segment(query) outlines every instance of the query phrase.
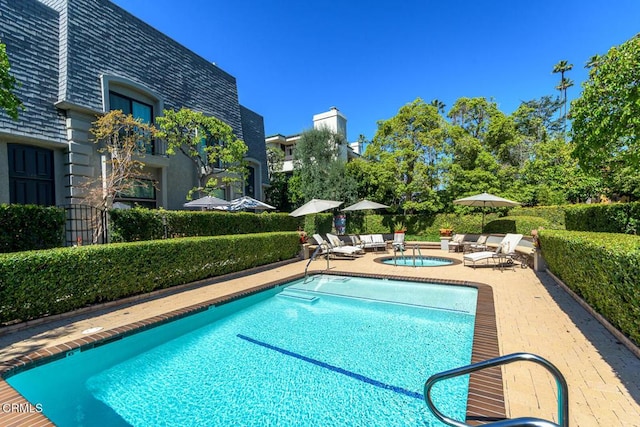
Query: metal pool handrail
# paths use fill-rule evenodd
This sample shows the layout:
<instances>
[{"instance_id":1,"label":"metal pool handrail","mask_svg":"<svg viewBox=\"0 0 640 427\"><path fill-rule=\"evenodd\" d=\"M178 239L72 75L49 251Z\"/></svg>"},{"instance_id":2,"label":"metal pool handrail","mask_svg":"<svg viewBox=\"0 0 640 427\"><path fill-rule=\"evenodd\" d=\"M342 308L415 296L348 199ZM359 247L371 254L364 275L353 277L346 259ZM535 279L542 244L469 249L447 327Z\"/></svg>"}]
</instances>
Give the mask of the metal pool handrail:
<instances>
[{"instance_id":1,"label":"metal pool handrail","mask_svg":"<svg viewBox=\"0 0 640 427\"><path fill-rule=\"evenodd\" d=\"M558 424L546 420L530 417L526 417L503 420L491 423L484 424L485 426L506 427L568 427L569 423L568 386L562 374L555 366L545 359L534 354L528 353L514 353L443 372L431 376L426 382L424 388L424 398L430 411L441 421L451 426L458 427L470 427L468 424L452 419L444 415L436 408L431 399L431 388L439 381L467 374L484 369L519 361L529 361L540 364L548 370L555 378L558 390Z\"/></svg>"},{"instance_id":2,"label":"metal pool handrail","mask_svg":"<svg viewBox=\"0 0 640 427\"><path fill-rule=\"evenodd\" d=\"M314 251L306 265L304 272L305 279L308 276L307 271L311 262L313 261L320 250L325 246L326 251L327 265L327 271L329 268L329 249L328 245L324 243L320 243Z\"/></svg>"}]
</instances>

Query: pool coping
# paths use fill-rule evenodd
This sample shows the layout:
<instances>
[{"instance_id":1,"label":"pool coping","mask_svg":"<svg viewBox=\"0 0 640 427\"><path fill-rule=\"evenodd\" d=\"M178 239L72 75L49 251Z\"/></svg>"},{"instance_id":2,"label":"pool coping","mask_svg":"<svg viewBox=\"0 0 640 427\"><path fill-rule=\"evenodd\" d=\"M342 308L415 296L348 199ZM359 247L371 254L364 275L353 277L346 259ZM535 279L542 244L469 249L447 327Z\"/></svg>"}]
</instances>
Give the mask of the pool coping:
<instances>
[{"instance_id":1,"label":"pool coping","mask_svg":"<svg viewBox=\"0 0 640 427\"><path fill-rule=\"evenodd\" d=\"M3 421L7 425L21 425L25 423L29 425L46 426L54 425L50 420L7 383L6 379L21 372L64 357L71 351L92 349L140 332L207 310L210 306L217 306L276 287L291 281L305 278L304 274L300 273L189 306L126 325L94 333L85 337L33 352L11 360L0 362L0 401L4 407L8 405L20 405L21 410L2 415ZM471 364L499 356L499 350L493 290L490 285L475 282L441 279L419 278L396 275L357 273L341 271L318 271L310 271L309 274L339 275L344 276L374 278L471 287L478 289L478 294ZM466 421L471 425L478 425L506 418L502 373L500 366L470 374Z\"/></svg>"},{"instance_id":2,"label":"pool coping","mask_svg":"<svg viewBox=\"0 0 640 427\"><path fill-rule=\"evenodd\" d=\"M451 263L442 265L428 266L417 266L405 265L402 267L429 268L437 268L448 267L464 263L461 260L457 259L440 256L424 256L422 257L441 260L445 260ZM378 257L373 259L373 261L379 264L389 265L390 266L395 267L395 265L383 262L394 259L394 256L390 256L386 255L388 256L384 256ZM407 255L406 258L413 258L413 255Z\"/></svg>"}]
</instances>

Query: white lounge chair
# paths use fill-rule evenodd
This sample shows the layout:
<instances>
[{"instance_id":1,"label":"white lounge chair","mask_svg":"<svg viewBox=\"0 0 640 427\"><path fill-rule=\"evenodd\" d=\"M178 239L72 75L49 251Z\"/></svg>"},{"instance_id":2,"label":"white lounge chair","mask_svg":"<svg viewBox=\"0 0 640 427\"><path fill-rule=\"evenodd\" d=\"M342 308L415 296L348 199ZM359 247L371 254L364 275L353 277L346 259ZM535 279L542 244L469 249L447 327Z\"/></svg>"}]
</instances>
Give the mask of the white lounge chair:
<instances>
[{"instance_id":1,"label":"white lounge chair","mask_svg":"<svg viewBox=\"0 0 640 427\"><path fill-rule=\"evenodd\" d=\"M356 257L358 256L358 251L361 251L361 249L352 247L344 246L339 246L335 247L328 241L324 239L318 234L314 234L313 237L316 242L322 247L320 254L331 254L339 256Z\"/></svg>"},{"instance_id":2,"label":"white lounge chair","mask_svg":"<svg viewBox=\"0 0 640 427\"><path fill-rule=\"evenodd\" d=\"M465 249L466 252L475 252L486 251L488 248L487 244L488 235L484 234L479 236L476 242L465 245L464 249Z\"/></svg>"},{"instance_id":3,"label":"white lounge chair","mask_svg":"<svg viewBox=\"0 0 640 427\"><path fill-rule=\"evenodd\" d=\"M461 234L457 233L459 234L454 234L452 238L449 242L448 245L449 251L458 252L462 251L464 246L464 241L466 236L465 234Z\"/></svg>"},{"instance_id":4,"label":"white lounge chair","mask_svg":"<svg viewBox=\"0 0 640 427\"><path fill-rule=\"evenodd\" d=\"M404 243L405 239L405 233L394 233L394 239L392 245L395 251L404 251L405 247Z\"/></svg>"},{"instance_id":5,"label":"white lounge chair","mask_svg":"<svg viewBox=\"0 0 640 427\"><path fill-rule=\"evenodd\" d=\"M337 236L328 232L326 235L329 243L333 248L340 248L343 250L347 250L351 251L356 254L364 253L364 249L360 247L355 246L347 245Z\"/></svg>"},{"instance_id":6,"label":"white lounge chair","mask_svg":"<svg viewBox=\"0 0 640 427\"><path fill-rule=\"evenodd\" d=\"M386 242L381 234L370 234L368 235L360 235L360 238L364 245L364 249L373 249L377 251L378 247L386 250Z\"/></svg>"},{"instance_id":7,"label":"white lounge chair","mask_svg":"<svg viewBox=\"0 0 640 427\"><path fill-rule=\"evenodd\" d=\"M495 251L485 251L468 253L463 256L463 262L466 267L467 262L471 262L474 269L476 266L476 262L483 260L491 261L494 263L494 267L498 266L502 267L507 262L513 263L513 259L516 247L522 238L523 234L506 234L498 246Z\"/></svg>"}]
</instances>

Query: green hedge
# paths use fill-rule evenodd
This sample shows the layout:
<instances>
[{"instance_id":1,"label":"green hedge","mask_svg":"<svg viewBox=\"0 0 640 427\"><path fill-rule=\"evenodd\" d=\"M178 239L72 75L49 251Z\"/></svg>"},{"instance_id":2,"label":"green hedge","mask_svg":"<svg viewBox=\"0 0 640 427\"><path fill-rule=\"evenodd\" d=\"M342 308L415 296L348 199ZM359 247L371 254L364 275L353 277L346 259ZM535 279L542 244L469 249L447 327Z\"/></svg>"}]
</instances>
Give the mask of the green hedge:
<instances>
[{"instance_id":1,"label":"green hedge","mask_svg":"<svg viewBox=\"0 0 640 427\"><path fill-rule=\"evenodd\" d=\"M333 214L329 213L319 213L317 214L307 215L303 217L303 230L308 234L306 235L311 236L315 233L319 233L323 234L331 231L333 226Z\"/></svg>"},{"instance_id":2,"label":"green hedge","mask_svg":"<svg viewBox=\"0 0 640 427\"><path fill-rule=\"evenodd\" d=\"M613 325L640 346L640 237L620 234L564 231L556 230L543 230L540 234L541 251L551 271Z\"/></svg>"},{"instance_id":3,"label":"green hedge","mask_svg":"<svg viewBox=\"0 0 640 427\"><path fill-rule=\"evenodd\" d=\"M153 210L142 208L136 208L125 210L110 210L110 230L112 242L126 242L180 237L207 236L284 231L294 231L302 224L302 219L292 217L285 213L264 213L258 214L242 212L237 213L200 211L179 211Z\"/></svg>"},{"instance_id":4,"label":"green hedge","mask_svg":"<svg viewBox=\"0 0 640 427\"><path fill-rule=\"evenodd\" d=\"M550 223L545 218L530 216L508 216L491 221L485 225L484 232L487 233L501 234L512 233L522 234L527 236L531 235L531 231L541 227L546 228L550 228Z\"/></svg>"},{"instance_id":5,"label":"green hedge","mask_svg":"<svg viewBox=\"0 0 640 427\"><path fill-rule=\"evenodd\" d=\"M508 216L525 216L540 217L546 219L549 223L549 227L555 229L565 229L565 212L567 205L563 205L561 206L550 206L528 207L518 207L511 210Z\"/></svg>"},{"instance_id":6,"label":"green hedge","mask_svg":"<svg viewBox=\"0 0 640 427\"><path fill-rule=\"evenodd\" d=\"M108 301L237 271L295 257L299 250L299 235L295 232L253 234L209 237L197 237L65 248L0 255L0 323L19 321L66 312L92 304Z\"/></svg>"},{"instance_id":7,"label":"green hedge","mask_svg":"<svg viewBox=\"0 0 640 427\"><path fill-rule=\"evenodd\" d=\"M54 248L64 246L65 209L33 205L3 204L0 208L0 252L12 252Z\"/></svg>"},{"instance_id":8,"label":"green hedge","mask_svg":"<svg viewBox=\"0 0 640 427\"><path fill-rule=\"evenodd\" d=\"M573 205L567 206L565 214L566 218L566 230L617 233L639 234L640 230L640 202L632 203L598 204Z\"/></svg>"}]
</instances>

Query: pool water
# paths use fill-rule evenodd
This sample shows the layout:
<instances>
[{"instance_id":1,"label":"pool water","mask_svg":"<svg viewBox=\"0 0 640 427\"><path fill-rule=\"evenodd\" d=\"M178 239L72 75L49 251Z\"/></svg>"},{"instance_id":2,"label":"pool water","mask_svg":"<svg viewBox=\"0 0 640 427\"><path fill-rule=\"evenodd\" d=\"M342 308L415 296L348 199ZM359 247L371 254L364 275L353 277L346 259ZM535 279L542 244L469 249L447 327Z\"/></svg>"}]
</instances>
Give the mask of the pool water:
<instances>
[{"instance_id":1,"label":"pool water","mask_svg":"<svg viewBox=\"0 0 640 427\"><path fill-rule=\"evenodd\" d=\"M396 257L382 260L382 263L392 265L404 266L421 267L435 267L451 265L455 262L452 259L428 256L405 256L399 255Z\"/></svg>"},{"instance_id":2,"label":"pool water","mask_svg":"<svg viewBox=\"0 0 640 427\"><path fill-rule=\"evenodd\" d=\"M58 426L98 426L289 425L312 426L347 425L387 426L422 426L441 425L429 412L422 396L423 383L431 374L470 363L477 290L470 288L385 280L324 276L317 276L205 311L88 351L77 352L67 357L12 376L6 380L32 403L41 403L45 414ZM462 377L438 384L434 391L434 402L447 415L460 420L465 419L468 378Z\"/></svg>"}]
</instances>

